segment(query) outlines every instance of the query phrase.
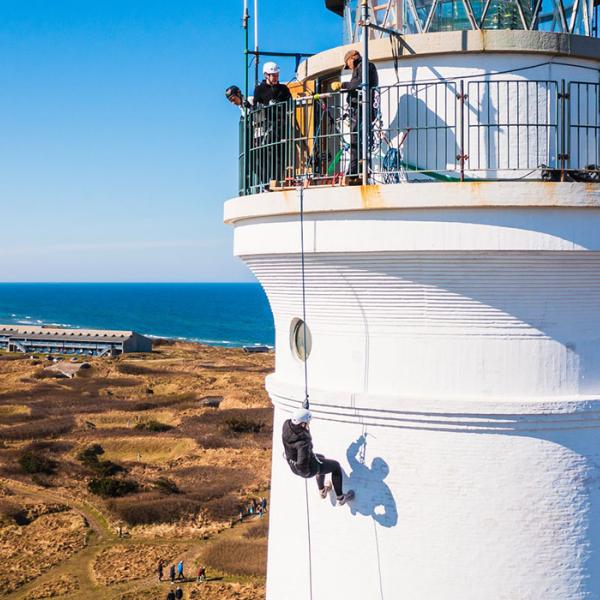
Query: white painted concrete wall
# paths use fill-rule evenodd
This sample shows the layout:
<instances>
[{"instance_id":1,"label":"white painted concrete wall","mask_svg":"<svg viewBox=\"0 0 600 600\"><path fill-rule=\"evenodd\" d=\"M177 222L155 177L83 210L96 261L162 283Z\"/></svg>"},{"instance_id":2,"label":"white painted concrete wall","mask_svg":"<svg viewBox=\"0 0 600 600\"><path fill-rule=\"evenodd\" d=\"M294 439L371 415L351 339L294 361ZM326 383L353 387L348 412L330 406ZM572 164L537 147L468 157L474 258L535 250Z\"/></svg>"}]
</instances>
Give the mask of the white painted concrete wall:
<instances>
[{"instance_id":1,"label":"white painted concrete wall","mask_svg":"<svg viewBox=\"0 0 600 600\"><path fill-rule=\"evenodd\" d=\"M306 190L307 314L314 344L308 365L315 449L340 461L358 498L351 507L335 507L317 496L315 482L294 477L281 456L280 424L303 399L303 367L290 348L290 323L301 315L298 217L289 194L268 194L263 209L242 198L226 209L235 226L235 250L257 275L269 297L276 324L276 369L267 386L275 406L275 415L268 586L268 600L375 599L496 600L503 599L578 600L600 598L600 208L597 186L565 185L566 198L553 186L532 182L517 184L422 184L390 186L379 196L362 191ZM438 196L450 185L462 195L462 206L452 206L454 195ZM353 204L353 194L362 194L362 208ZM511 189L523 207L511 206ZM547 200L555 191L560 198L553 207ZM366 449L355 444L366 433ZM504 208L489 199L501 197Z\"/></svg>"},{"instance_id":2,"label":"white painted concrete wall","mask_svg":"<svg viewBox=\"0 0 600 600\"><path fill-rule=\"evenodd\" d=\"M570 81L592 85L572 87L567 113L572 126L583 125L571 131L570 160L573 169L600 162L600 131L588 127L599 127L598 107L600 74L597 61L541 54L491 53L403 56L396 66L391 60L377 62L381 87L381 112L385 133L392 146L398 146L406 131L410 130L401 148L403 160L409 164L408 179L423 178L410 173L411 169L440 171L450 175L458 171L459 163L461 122L465 123L464 151L468 157L465 164L466 176L474 179L527 177L530 171L538 169L542 164L556 168L561 165L558 156L561 150L559 139L563 133L559 120L561 106L559 97L564 80L567 93ZM464 83L463 91L467 96L463 117L458 98L461 78Z\"/></svg>"}]
</instances>

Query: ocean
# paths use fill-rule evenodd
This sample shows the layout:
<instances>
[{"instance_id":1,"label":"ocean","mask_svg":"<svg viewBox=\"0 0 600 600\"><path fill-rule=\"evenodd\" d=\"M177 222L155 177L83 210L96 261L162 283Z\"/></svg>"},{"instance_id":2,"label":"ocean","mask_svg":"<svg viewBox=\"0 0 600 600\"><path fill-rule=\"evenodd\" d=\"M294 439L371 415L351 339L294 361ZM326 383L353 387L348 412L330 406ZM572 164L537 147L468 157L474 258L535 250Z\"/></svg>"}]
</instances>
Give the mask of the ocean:
<instances>
[{"instance_id":1,"label":"ocean","mask_svg":"<svg viewBox=\"0 0 600 600\"><path fill-rule=\"evenodd\" d=\"M268 301L260 285L253 283L192 283L188 284L122 283L107 284L31 283L0 283L0 324L52 325L65 327L133 330L146 335L192 341L221 346L235 346L261 344L274 345L274 325Z\"/></svg>"}]
</instances>

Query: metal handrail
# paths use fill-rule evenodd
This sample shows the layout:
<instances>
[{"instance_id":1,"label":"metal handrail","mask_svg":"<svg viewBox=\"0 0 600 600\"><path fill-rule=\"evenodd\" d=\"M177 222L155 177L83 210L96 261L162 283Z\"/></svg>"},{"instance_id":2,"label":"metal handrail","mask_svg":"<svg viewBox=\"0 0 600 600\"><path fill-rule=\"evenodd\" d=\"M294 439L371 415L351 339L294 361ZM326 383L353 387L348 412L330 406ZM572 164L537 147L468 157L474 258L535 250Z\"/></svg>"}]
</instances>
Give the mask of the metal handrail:
<instances>
[{"instance_id":1,"label":"metal handrail","mask_svg":"<svg viewBox=\"0 0 600 600\"><path fill-rule=\"evenodd\" d=\"M486 79L478 81L469 78L432 83L403 83L379 87L369 93L370 119L367 144L362 144L362 91L330 93L296 98L287 102L253 109L240 124L240 195L299 185L340 185L362 182L364 146L368 147L368 183L394 183L420 181L504 180L509 179L600 180L600 84L559 80Z\"/></svg>"}]
</instances>

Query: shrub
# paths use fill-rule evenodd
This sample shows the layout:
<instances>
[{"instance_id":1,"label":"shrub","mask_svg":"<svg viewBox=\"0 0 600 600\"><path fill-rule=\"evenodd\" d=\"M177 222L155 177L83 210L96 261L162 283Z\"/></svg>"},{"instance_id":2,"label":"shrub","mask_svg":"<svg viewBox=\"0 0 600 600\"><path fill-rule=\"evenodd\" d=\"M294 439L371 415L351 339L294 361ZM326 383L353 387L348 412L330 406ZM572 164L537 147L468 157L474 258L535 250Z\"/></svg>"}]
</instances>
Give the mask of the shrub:
<instances>
[{"instance_id":1,"label":"shrub","mask_svg":"<svg viewBox=\"0 0 600 600\"><path fill-rule=\"evenodd\" d=\"M239 515L239 503L236 497L230 495L225 497L214 498L203 503L203 507L206 511L209 518L216 521L229 521L230 519Z\"/></svg>"},{"instance_id":2,"label":"shrub","mask_svg":"<svg viewBox=\"0 0 600 600\"><path fill-rule=\"evenodd\" d=\"M88 484L88 489L94 494L104 497L120 497L130 493L138 492L139 487L136 481L128 479L115 479L107 477L93 478Z\"/></svg>"},{"instance_id":3,"label":"shrub","mask_svg":"<svg viewBox=\"0 0 600 600\"><path fill-rule=\"evenodd\" d=\"M80 461L103 477L109 477L125 470L123 467L109 460L99 460L97 456L104 454L105 451L101 445L96 443L89 446L79 453L77 457Z\"/></svg>"},{"instance_id":4,"label":"shrub","mask_svg":"<svg viewBox=\"0 0 600 600\"><path fill-rule=\"evenodd\" d=\"M156 489L165 494L176 494L181 493L176 483L172 480L165 477L161 477L154 482Z\"/></svg>"},{"instance_id":5,"label":"shrub","mask_svg":"<svg viewBox=\"0 0 600 600\"><path fill-rule=\"evenodd\" d=\"M52 487L52 483L48 476L41 474L32 474L31 479L32 483L41 487L47 488Z\"/></svg>"},{"instance_id":6,"label":"shrub","mask_svg":"<svg viewBox=\"0 0 600 600\"><path fill-rule=\"evenodd\" d=\"M77 455L77 459L84 463L89 465L98 462L98 456L104 454L104 448L99 444L96 443L89 446L83 450Z\"/></svg>"},{"instance_id":7,"label":"shrub","mask_svg":"<svg viewBox=\"0 0 600 600\"><path fill-rule=\"evenodd\" d=\"M226 421L227 428L232 432L238 434L255 433L260 433L265 425L264 423L255 421L242 417L240 418L231 418Z\"/></svg>"},{"instance_id":8,"label":"shrub","mask_svg":"<svg viewBox=\"0 0 600 600\"><path fill-rule=\"evenodd\" d=\"M135 429L139 430L143 430L153 432L165 432L173 429L173 426L160 422L156 420L148 420L150 421L141 422L135 425Z\"/></svg>"},{"instance_id":9,"label":"shrub","mask_svg":"<svg viewBox=\"0 0 600 600\"><path fill-rule=\"evenodd\" d=\"M104 460L102 461L98 461L95 469L101 476L105 477L109 477L125 471L125 468L118 464L108 460Z\"/></svg>"},{"instance_id":10,"label":"shrub","mask_svg":"<svg viewBox=\"0 0 600 600\"><path fill-rule=\"evenodd\" d=\"M199 507L198 503L185 497L177 496L149 496L133 497L115 501L109 505L110 510L130 526L161 523L171 523L190 518L198 513Z\"/></svg>"},{"instance_id":11,"label":"shrub","mask_svg":"<svg viewBox=\"0 0 600 600\"><path fill-rule=\"evenodd\" d=\"M58 436L70 432L74 425L74 421L72 417L63 417L65 418L43 419L2 429L2 437L6 440L16 440L39 439Z\"/></svg>"},{"instance_id":12,"label":"shrub","mask_svg":"<svg viewBox=\"0 0 600 600\"><path fill-rule=\"evenodd\" d=\"M134 411L141 411L152 410L158 408L159 406L158 404L147 402L138 402L131 406L130 409Z\"/></svg>"},{"instance_id":13,"label":"shrub","mask_svg":"<svg viewBox=\"0 0 600 600\"><path fill-rule=\"evenodd\" d=\"M19 459L19 464L24 471L29 474L52 474L56 469L57 465L56 461L53 460L40 453L33 451L26 451Z\"/></svg>"}]
</instances>

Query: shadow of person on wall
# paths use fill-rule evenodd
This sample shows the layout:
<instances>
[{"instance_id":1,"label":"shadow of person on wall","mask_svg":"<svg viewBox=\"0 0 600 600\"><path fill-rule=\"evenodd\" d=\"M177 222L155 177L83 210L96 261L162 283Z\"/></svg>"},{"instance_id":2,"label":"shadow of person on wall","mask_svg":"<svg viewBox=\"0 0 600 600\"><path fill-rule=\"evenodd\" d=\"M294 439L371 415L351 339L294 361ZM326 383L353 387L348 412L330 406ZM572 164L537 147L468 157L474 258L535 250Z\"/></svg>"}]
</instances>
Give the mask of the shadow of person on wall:
<instances>
[{"instance_id":1,"label":"shadow of person on wall","mask_svg":"<svg viewBox=\"0 0 600 600\"><path fill-rule=\"evenodd\" d=\"M363 434L349 446L346 453L349 464L351 468L345 488L352 489L356 492L356 498L349 504L352 514L358 513L367 516L371 516L375 522L384 527L392 527L397 524L398 518L396 503L390 489L384 480L389 473L389 465L380 457L374 457L369 468L364 461L366 450L366 434Z\"/></svg>"}]
</instances>

